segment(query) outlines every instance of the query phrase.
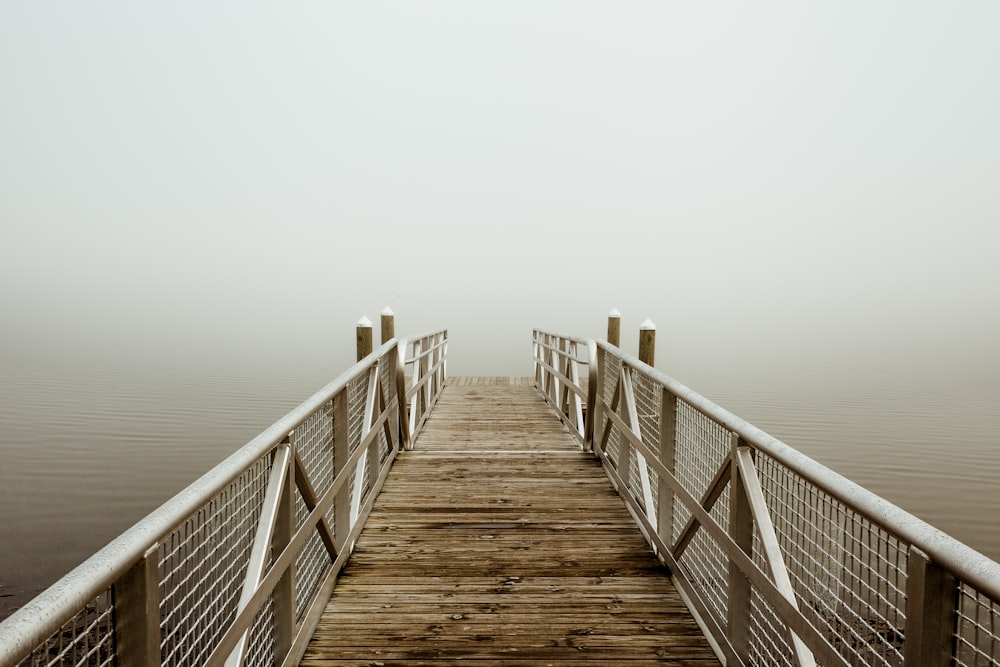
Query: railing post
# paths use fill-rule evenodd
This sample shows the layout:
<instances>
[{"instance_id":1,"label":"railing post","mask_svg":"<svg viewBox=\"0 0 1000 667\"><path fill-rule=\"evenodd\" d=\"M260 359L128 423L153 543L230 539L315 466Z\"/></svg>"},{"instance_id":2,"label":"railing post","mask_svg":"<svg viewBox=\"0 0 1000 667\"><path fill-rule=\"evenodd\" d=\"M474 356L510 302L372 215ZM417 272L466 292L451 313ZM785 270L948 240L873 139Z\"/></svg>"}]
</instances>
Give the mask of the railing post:
<instances>
[{"instance_id":1,"label":"railing post","mask_svg":"<svg viewBox=\"0 0 1000 667\"><path fill-rule=\"evenodd\" d=\"M412 444L408 408L406 397L407 388L405 382L406 349L410 344L404 339L397 342L396 369L394 375L394 390L396 398L398 414L399 444L400 450L412 450Z\"/></svg>"},{"instance_id":2,"label":"railing post","mask_svg":"<svg viewBox=\"0 0 1000 667\"><path fill-rule=\"evenodd\" d=\"M672 475L676 472L676 423L677 397L665 387L661 387L661 394L659 424L659 451L660 461ZM657 530L664 543L672 547L673 531L673 492L671 488L662 478L658 485L658 504L657 513L658 523Z\"/></svg>"},{"instance_id":3,"label":"railing post","mask_svg":"<svg viewBox=\"0 0 1000 667\"><path fill-rule=\"evenodd\" d=\"M904 663L906 667L948 667L952 665L955 646L955 630L957 621L958 587L954 576L929 559L920 549L910 545L907 560L906 608L906 625L904 631Z\"/></svg>"},{"instance_id":4,"label":"railing post","mask_svg":"<svg viewBox=\"0 0 1000 667\"><path fill-rule=\"evenodd\" d=\"M395 337L394 314L392 310L387 306L381 313L380 329L381 333L381 343L384 344Z\"/></svg>"},{"instance_id":5,"label":"railing post","mask_svg":"<svg viewBox=\"0 0 1000 667\"><path fill-rule=\"evenodd\" d=\"M751 584L736 564L729 561L728 586L727 630L730 643L739 659L744 662L748 661L750 645ZM741 444L740 436L734 432L731 436L731 448L730 509L729 524L730 536L742 551L752 558L753 536L753 514L744 484L739 473L737 453Z\"/></svg>"},{"instance_id":6,"label":"railing post","mask_svg":"<svg viewBox=\"0 0 1000 667\"><path fill-rule=\"evenodd\" d=\"M140 561L115 582L112 590L117 664L121 667L149 667L161 664L158 562L158 545L154 545L144 555Z\"/></svg>"},{"instance_id":7,"label":"railing post","mask_svg":"<svg viewBox=\"0 0 1000 667\"><path fill-rule=\"evenodd\" d=\"M608 316L607 341L612 345L620 348L620 333L621 313L614 307L610 312Z\"/></svg>"},{"instance_id":8,"label":"railing post","mask_svg":"<svg viewBox=\"0 0 1000 667\"><path fill-rule=\"evenodd\" d=\"M541 375L540 356L539 331L535 329L532 336L533 358L533 373L536 384L541 388Z\"/></svg>"},{"instance_id":9,"label":"railing post","mask_svg":"<svg viewBox=\"0 0 1000 667\"><path fill-rule=\"evenodd\" d=\"M334 395L333 404L333 422L334 476L339 475L343 471L350 456L350 423L349 405L347 388ZM333 528L336 545L339 551L343 549L351 529L350 520L350 502L349 485L345 483L337 492L334 502L334 524Z\"/></svg>"},{"instance_id":10,"label":"railing post","mask_svg":"<svg viewBox=\"0 0 1000 667\"><path fill-rule=\"evenodd\" d=\"M597 417L598 393L600 386L597 357L598 348L594 340L588 338L588 373L587 396L587 411L585 420L584 451L594 451L595 420Z\"/></svg>"},{"instance_id":11,"label":"railing post","mask_svg":"<svg viewBox=\"0 0 1000 667\"><path fill-rule=\"evenodd\" d=\"M656 326L650 319L646 319L640 327L639 340L639 359L650 366L654 366L655 348Z\"/></svg>"},{"instance_id":12,"label":"railing post","mask_svg":"<svg viewBox=\"0 0 1000 667\"><path fill-rule=\"evenodd\" d=\"M293 559L276 584L273 593L274 635L274 654L278 665L290 651L294 642L296 619L295 582L295 560ZM295 455L293 446L291 455L288 459L288 469L282 489L271 542L273 557L277 557L290 544L295 528ZM286 440L291 447L291 435Z\"/></svg>"},{"instance_id":13,"label":"railing post","mask_svg":"<svg viewBox=\"0 0 1000 667\"><path fill-rule=\"evenodd\" d=\"M357 361L360 361L371 354L373 348L372 333L373 324L367 317L362 317L357 323L356 327Z\"/></svg>"},{"instance_id":14,"label":"railing post","mask_svg":"<svg viewBox=\"0 0 1000 667\"><path fill-rule=\"evenodd\" d=\"M591 435L591 450L594 454L595 458L599 458L604 445L603 439L605 430L604 404L605 396L604 385L606 381L605 376L607 372L606 353L604 348L595 344L596 351L595 356L596 363L590 380L597 385L588 391L593 393L593 408L592 417L588 418L592 420Z\"/></svg>"}]
</instances>

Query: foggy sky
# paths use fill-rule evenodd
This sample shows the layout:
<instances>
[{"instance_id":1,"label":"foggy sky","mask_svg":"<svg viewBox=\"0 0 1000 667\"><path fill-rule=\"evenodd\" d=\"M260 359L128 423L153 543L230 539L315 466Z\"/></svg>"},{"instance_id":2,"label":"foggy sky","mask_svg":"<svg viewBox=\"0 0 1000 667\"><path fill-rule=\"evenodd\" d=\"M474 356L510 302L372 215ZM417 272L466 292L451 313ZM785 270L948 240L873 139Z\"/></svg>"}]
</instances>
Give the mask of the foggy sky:
<instances>
[{"instance_id":1,"label":"foggy sky","mask_svg":"<svg viewBox=\"0 0 1000 667\"><path fill-rule=\"evenodd\" d=\"M351 363L354 321L392 306L399 334L449 327L452 374L528 374L531 327L602 337L607 310L621 309L626 349L647 316L659 325L658 365L669 372L715 359L728 363L812 364L843 357L999 365L994 343L1000 335L1000 78L1000 5L994 2L680 3L642 2L117 3L17 2L0 3L0 356L194 354L245 359L302 354Z\"/></svg>"}]
</instances>

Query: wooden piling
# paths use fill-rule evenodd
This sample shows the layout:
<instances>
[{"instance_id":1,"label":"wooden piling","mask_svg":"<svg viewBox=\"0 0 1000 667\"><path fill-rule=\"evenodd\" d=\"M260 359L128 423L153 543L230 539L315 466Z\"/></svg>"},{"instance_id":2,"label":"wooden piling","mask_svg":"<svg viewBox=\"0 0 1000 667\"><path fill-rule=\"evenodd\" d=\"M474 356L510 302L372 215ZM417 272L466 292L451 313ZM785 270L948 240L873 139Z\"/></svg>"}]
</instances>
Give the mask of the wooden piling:
<instances>
[{"instance_id":1,"label":"wooden piling","mask_svg":"<svg viewBox=\"0 0 1000 667\"><path fill-rule=\"evenodd\" d=\"M620 345L620 331L621 313L615 308L613 308L608 315L608 322L607 339L610 344L619 347Z\"/></svg>"},{"instance_id":2,"label":"wooden piling","mask_svg":"<svg viewBox=\"0 0 1000 667\"><path fill-rule=\"evenodd\" d=\"M650 319L646 319L640 327L639 338L639 359L650 366L654 366L655 348L656 326Z\"/></svg>"},{"instance_id":3,"label":"wooden piling","mask_svg":"<svg viewBox=\"0 0 1000 667\"><path fill-rule=\"evenodd\" d=\"M388 306L382 311L380 324L381 336L381 343L384 344L395 337L394 318L394 313Z\"/></svg>"},{"instance_id":4,"label":"wooden piling","mask_svg":"<svg viewBox=\"0 0 1000 667\"><path fill-rule=\"evenodd\" d=\"M373 345L372 332L373 326L371 321L366 317L362 317L357 323L356 333L357 353L357 361L360 361L372 353Z\"/></svg>"}]
</instances>

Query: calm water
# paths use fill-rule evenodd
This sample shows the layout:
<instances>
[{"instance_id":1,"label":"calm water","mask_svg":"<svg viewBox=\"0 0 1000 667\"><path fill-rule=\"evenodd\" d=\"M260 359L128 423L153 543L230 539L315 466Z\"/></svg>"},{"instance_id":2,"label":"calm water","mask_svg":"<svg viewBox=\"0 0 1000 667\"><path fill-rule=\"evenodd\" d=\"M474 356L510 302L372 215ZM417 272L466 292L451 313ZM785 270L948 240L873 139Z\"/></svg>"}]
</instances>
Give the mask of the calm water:
<instances>
[{"instance_id":1,"label":"calm water","mask_svg":"<svg viewBox=\"0 0 1000 667\"><path fill-rule=\"evenodd\" d=\"M34 364L7 364L0 380L0 616L5 616L265 428L346 368L311 368L306 363L250 369L254 364L208 367L196 364L131 364L127 369L96 363ZM996 559L1000 559L1000 384L993 373L877 374L866 378L850 373L784 372L779 374L681 373L677 378L779 438ZM516 371L527 375L529 365Z\"/></svg>"}]
</instances>

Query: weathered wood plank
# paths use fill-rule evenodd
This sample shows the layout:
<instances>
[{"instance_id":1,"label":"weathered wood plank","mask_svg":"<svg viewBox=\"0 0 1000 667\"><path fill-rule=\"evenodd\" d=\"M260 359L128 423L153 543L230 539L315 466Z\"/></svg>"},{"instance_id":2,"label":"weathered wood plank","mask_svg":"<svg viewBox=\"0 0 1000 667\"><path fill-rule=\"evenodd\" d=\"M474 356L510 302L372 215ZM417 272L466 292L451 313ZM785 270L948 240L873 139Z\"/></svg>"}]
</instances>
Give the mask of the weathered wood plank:
<instances>
[{"instance_id":1,"label":"weathered wood plank","mask_svg":"<svg viewBox=\"0 0 1000 667\"><path fill-rule=\"evenodd\" d=\"M384 664L439 665L445 662L486 665L591 665L602 664L707 666L720 664L596 461L582 451L527 378L451 379L412 452L401 453L329 603L301 664L307 667Z\"/></svg>"}]
</instances>

